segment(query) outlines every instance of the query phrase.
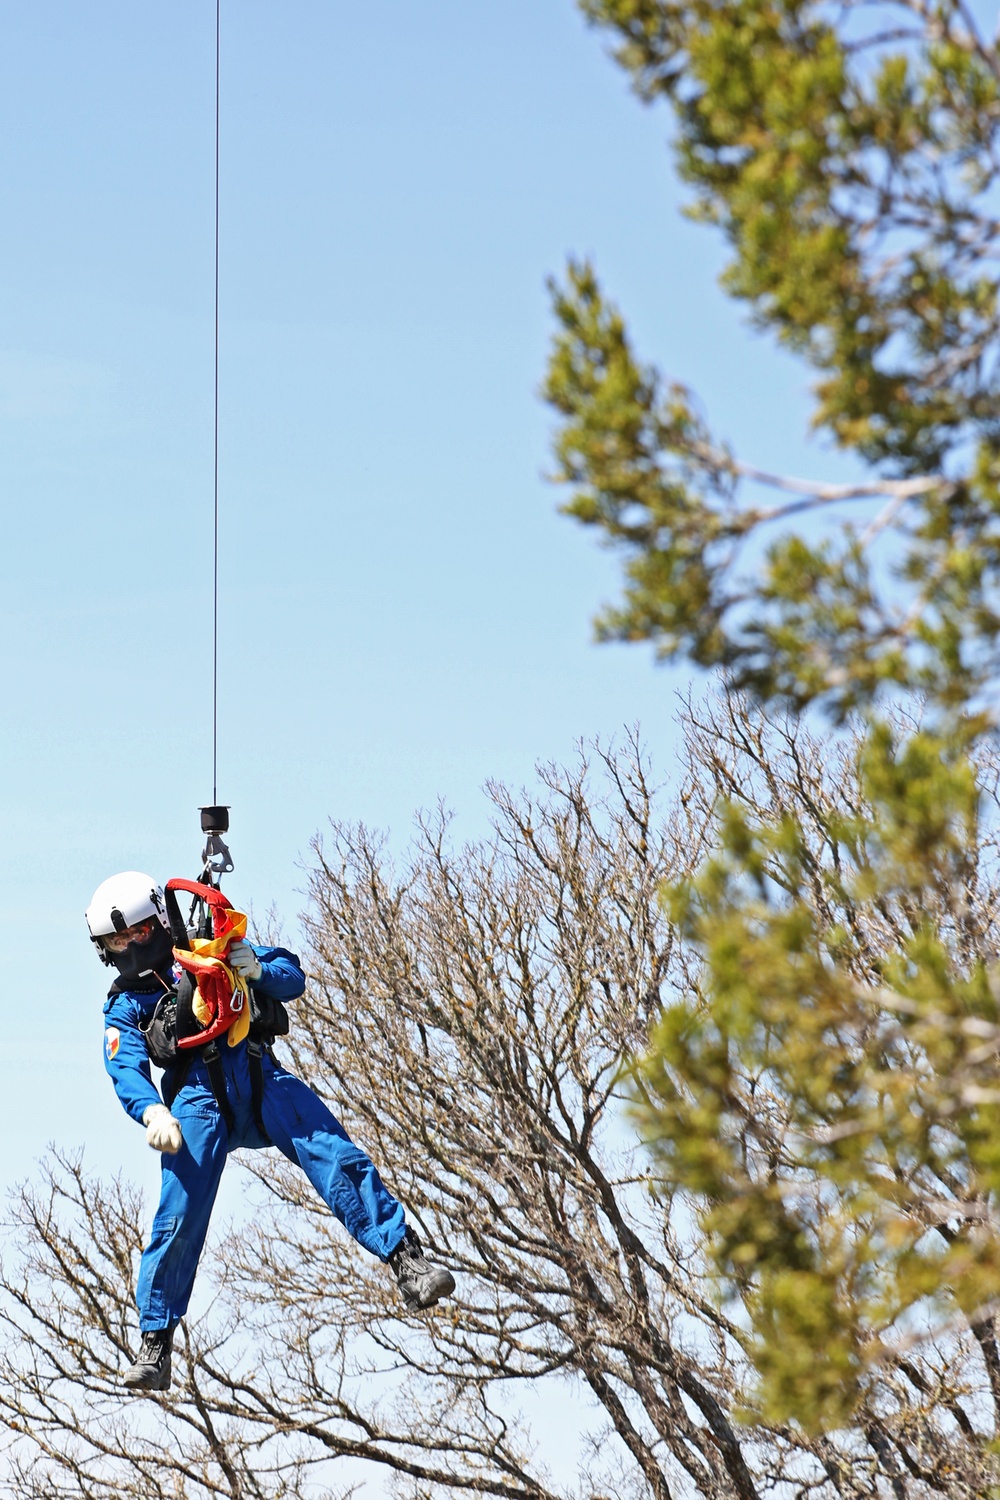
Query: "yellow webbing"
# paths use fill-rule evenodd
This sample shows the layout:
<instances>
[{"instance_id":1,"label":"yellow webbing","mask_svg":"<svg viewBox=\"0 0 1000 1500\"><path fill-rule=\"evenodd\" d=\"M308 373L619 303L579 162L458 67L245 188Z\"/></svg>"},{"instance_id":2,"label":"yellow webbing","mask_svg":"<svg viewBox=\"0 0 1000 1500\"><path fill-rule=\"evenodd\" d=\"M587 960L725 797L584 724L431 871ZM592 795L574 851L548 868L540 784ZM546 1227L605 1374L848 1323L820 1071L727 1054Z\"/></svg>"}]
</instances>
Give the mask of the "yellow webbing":
<instances>
[{"instance_id":1,"label":"yellow webbing","mask_svg":"<svg viewBox=\"0 0 1000 1500\"><path fill-rule=\"evenodd\" d=\"M232 925L224 935L208 939L191 938L191 950L184 955L187 967L197 976L198 969L223 968L234 990L240 991L244 998L243 1008L227 1032L229 1046L237 1046L248 1034L250 1023L249 987L247 981L227 964L222 957L231 942L246 938L247 916L232 909L226 909ZM193 1012L203 1027L207 1027L214 1019L199 991L195 995L192 1006Z\"/></svg>"}]
</instances>

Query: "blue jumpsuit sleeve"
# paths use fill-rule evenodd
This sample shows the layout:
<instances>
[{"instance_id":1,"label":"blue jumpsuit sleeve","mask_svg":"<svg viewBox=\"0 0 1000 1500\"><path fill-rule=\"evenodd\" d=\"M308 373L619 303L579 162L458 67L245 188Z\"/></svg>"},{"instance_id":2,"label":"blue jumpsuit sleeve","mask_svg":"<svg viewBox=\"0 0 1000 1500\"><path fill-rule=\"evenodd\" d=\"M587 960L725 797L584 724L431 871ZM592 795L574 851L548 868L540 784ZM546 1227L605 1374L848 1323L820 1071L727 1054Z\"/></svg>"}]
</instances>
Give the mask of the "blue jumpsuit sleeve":
<instances>
[{"instance_id":1,"label":"blue jumpsuit sleeve","mask_svg":"<svg viewBox=\"0 0 1000 1500\"><path fill-rule=\"evenodd\" d=\"M121 1104L131 1118L141 1124L143 1111L152 1104L163 1103L152 1081L150 1063L145 1040L139 1028L134 1005L123 999L116 999L105 1010L104 1054L105 1065Z\"/></svg>"},{"instance_id":2,"label":"blue jumpsuit sleeve","mask_svg":"<svg viewBox=\"0 0 1000 1500\"><path fill-rule=\"evenodd\" d=\"M264 947L251 944L262 966L262 974L253 987L280 1001L291 1000L301 996L305 988L305 977L297 955L281 947Z\"/></svg>"}]
</instances>

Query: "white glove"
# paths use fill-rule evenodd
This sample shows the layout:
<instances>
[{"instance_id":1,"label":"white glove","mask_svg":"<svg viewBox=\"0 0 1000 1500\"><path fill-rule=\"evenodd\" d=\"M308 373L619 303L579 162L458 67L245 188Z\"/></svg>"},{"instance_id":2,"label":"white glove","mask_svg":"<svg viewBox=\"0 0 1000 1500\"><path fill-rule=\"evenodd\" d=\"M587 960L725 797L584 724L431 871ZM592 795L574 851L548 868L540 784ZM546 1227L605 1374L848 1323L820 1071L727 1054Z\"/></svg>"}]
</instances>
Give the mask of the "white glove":
<instances>
[{"instance_id":1,"label":"white glove","mask_svg":"<svg viewBox=\"0 0 1000 1500\"><path fill-rule=\"evenodd\" d=\"M230 947L227 958L228 965L250 983L254 983L262 976L262 966L256 954L250 944L245 941L236 941Z\"/></svg>"},{"instance_id":2,"label":"white glove","mask_svg":"<svg viewBox=\"0 0 1000 1500\"><path fill-rule=\"evenodd\" d=\"M158 1103L148 1106L143 1112L142 1121L146 1128L147 1143L152 1149L172 1154L179 1153L183 1140L180 1124L172 1115L165 1105Z\"/></svg>"}]
</instances>

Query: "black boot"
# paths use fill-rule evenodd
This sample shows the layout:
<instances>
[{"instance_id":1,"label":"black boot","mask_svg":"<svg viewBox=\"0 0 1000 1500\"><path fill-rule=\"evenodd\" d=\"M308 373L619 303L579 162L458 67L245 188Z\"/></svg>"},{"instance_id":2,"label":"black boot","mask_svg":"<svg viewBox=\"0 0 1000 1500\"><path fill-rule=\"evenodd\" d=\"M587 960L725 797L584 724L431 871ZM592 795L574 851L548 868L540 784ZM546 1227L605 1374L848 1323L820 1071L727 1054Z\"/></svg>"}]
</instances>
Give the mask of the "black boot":
<instances>
[{"instance_id":1,"label":"black boot","mask_svg":"<svg viewBox=\"0 0 1000 1500\"><path fill-rule=\"evenodd\" d=\"M454 1293L456 1281L448 1270L434 1265L424 1257L419 1240L413 1230L407 1226L404 1239L389 1257L389 1263L395 1274L404 1300L409 1310L426 1309L436 1304L440 1299Z\"/></svg>"},{"instance_id":2,"label":"black boot","mask_svg":"<svg viewBox=\"0 0 1000 1500\"><path fill-rule=\"evenodd\" d=\"M123 1375L123 1384L129 1389L139 1391L164 1391L169 1389L171 1380L171 1355L173 1335L173 1326L160 1329L143 1332L140 1350L135 1362Z\"/></svg>"}]
</instances>

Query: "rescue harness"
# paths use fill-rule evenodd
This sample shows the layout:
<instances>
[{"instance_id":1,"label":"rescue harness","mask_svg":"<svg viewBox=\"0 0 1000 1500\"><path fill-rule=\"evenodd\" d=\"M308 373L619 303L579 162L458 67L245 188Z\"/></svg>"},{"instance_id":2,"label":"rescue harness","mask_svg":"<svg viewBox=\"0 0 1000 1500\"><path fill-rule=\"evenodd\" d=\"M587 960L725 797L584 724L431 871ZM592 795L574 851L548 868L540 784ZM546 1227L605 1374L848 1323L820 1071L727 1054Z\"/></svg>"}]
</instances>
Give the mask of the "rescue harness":
<instances>
[{"instance_id":1,"label":"rescue harness","mask_svg":"<svg viewBox=\"0 0 1000 1500\"><path fill-rule=\"evenodd\" d=\"M245 939L247 917L232 908L219 888L177 877L168 881L164 889L166 913L174 943L173 956L181 972L175 987L163 994L142 1029L150 1059L166 1071L162 1086L164 1101L169 1109L186 1081L196 1057L204 1063L216 1102L229 1132L235 1123L227 1092L219 1044L224 1035L231 1047L246 1040L254 1120L264 1138L268 1139L262 1116L264 1052L271 1056L275 1038L289 1033L288 1014L282 1002L259 992L225 962L232 943ZM194 929L203 935L191 937L178 904L177 891L193 895L192 914L200 907L200 919Z\"/></svg>"}]
</instances>

